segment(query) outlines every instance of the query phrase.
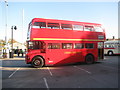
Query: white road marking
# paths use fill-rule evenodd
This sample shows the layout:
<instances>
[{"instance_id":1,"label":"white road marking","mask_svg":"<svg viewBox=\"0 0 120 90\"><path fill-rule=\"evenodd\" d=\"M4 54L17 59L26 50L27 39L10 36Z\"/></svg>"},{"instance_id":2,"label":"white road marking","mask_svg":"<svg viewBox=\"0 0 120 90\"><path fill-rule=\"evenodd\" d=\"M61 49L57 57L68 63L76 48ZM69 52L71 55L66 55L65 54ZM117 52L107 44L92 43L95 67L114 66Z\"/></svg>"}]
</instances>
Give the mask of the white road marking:
<instances>
[{"instance_id":1,"label":"white road marking","mask_svg":"<svg viewBox=\"0 0 120 90\"><path fill-rule=\"evenodd\" d=\"M51 76L53 76L52 72L50 70L48 66L47 68Z\"/></svg>"},{"instance_id":2,"label":"white road marking","mask_svg":"<svg viewBox=\"0 0 120 90\"><path fill-rule=\"evenodd\" d=\"M47 89L49 90L49 88L46 78L43 78Z\"/></svg>"},{"instance_id":3,"label":"white road marking","mask_svg":"<svg viewBox=\"0 0 120 90\"><path fill-rule=\"evenodd\" d=\"M21 68L17 68L17 70L12 73L8 78L10 78Z\"/></svg>"},{"instance_id":4,"label":"white road marking","mask_svg":"<svg viewBox=\"0 0 120 90\"><path fill-rule=\"evenodd\" d=\"M92 73L84 69L80 68L76 66L72 66L74 67L84 71L90 74L92 74Z\"/></svg>"}]
</instances>

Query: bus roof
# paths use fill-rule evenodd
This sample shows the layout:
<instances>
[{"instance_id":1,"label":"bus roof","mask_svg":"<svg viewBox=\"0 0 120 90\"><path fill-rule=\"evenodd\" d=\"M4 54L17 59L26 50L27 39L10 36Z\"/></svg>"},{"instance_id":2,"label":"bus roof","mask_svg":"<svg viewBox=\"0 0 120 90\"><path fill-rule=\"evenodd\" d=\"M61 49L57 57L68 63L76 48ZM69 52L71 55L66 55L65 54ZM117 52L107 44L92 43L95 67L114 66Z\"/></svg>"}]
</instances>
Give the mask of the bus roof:
<instances>
[{"instance_id":1,"label":"bus roof","mask_svg":"<svg viewBox=\"0 0 120 90\"><path fill-rule=\"evenodd\" d=\"M104 43L120 43L120 40L113 40L111 41L107 41Z\"/></svg>"},{"instance_id":2,"label":"bus roof","mask_svg":"<svg viewBox=\"0 0 120 90\"><path fill-rule=\"evenodd\" d=\"M37 22L41 21L50 22L62 23L75 24L79 24L90 25L94 25L101 26L101 24L95 23L84 22L74 21L64 20L52 19L39 18L34 18L33 17L32 22L38 21Z\"/></svg>"}]
</instances>

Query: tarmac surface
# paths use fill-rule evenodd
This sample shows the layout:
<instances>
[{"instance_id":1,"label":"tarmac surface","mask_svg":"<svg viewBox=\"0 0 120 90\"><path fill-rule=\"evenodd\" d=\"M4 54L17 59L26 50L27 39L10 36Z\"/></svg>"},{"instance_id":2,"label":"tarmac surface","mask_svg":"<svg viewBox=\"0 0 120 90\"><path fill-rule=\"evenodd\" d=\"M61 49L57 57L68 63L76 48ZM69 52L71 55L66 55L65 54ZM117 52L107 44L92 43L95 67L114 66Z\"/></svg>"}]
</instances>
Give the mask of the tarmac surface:
<instances>
[{"instance_id":1,"label":"tarmac surface","mask_svg":"<svg viewBox=\"0 0 120 90\"><path fill-rule=\"evenodd\" d=\"M18 57L6 59L0 59L1 62L2 60L2 69L1 67L2 73L2 88L30 88L34 89L37 88L39 89L44 88L48 90L52 88L78 88L76 89L83 88L118 88L118 71L120 70L118 64L118 60L120 57L120 56L105 56L105 59L102 61L97 61L96 63L89 65L82 63L77 63L69 65L58 66L54 67L55 66L47 67L48 66L41 68L34 68L30 65L25 63L25 61L24 57Z\"/></svg>"}]
</instances>

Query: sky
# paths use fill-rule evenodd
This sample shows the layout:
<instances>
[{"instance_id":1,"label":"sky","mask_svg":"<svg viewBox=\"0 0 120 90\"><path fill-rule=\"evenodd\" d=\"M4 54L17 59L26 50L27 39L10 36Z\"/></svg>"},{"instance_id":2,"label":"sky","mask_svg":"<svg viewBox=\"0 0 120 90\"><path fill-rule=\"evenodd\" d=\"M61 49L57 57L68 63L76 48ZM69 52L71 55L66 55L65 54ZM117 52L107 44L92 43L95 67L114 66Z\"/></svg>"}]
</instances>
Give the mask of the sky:
<instances>
[{"instance_id":1,"label":"sky","mask_svg":"<svg viewBox=\"0 0 120 90\"><path fill-rule=\"evenodd\" d=\"M4 1L5 0L1 0L3 1L0 1L0 39L5 39L6 22L7 24L7 39L11 38L11 27L13 26L17 26L17 30L14 30L14 39L20 42L24 42L26 41L28 25L33 18L45 18L65 20L78 21L85 22L98 23L102 24L105 29L107 38L112 38L114 35L116 39L117 37L118 39L118 2L116 1L114 2L110 1L112 2L105 1L107 2L97 2L93 0L92 2L81 2L76 1L76 2L71 1L61 2L53 2L55 1L50 2L46 1L47 2L33 1L32 2L26 1L27 2L21 1L17 2L10 0L8 0L8 6L6 9L6 5Z\"/></svg>"}]
</instances>

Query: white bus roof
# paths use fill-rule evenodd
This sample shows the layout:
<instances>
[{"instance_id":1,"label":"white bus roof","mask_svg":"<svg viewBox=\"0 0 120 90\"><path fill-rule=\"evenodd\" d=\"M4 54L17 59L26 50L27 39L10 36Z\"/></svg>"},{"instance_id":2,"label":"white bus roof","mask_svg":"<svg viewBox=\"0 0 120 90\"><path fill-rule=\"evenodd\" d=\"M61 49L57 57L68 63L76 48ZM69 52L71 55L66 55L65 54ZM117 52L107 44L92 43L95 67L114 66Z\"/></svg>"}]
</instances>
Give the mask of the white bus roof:
<instances>
[{"instance_id":1,"label":"white bus roof","mask_svg":"<svg viewBox=\"0 0 120 90\"><path fill-rule=\"evenodd\" d=\"M111 41L107 41L104 43L120 43L120 40L113 40Z\"/></svg>"}]
</instances>

